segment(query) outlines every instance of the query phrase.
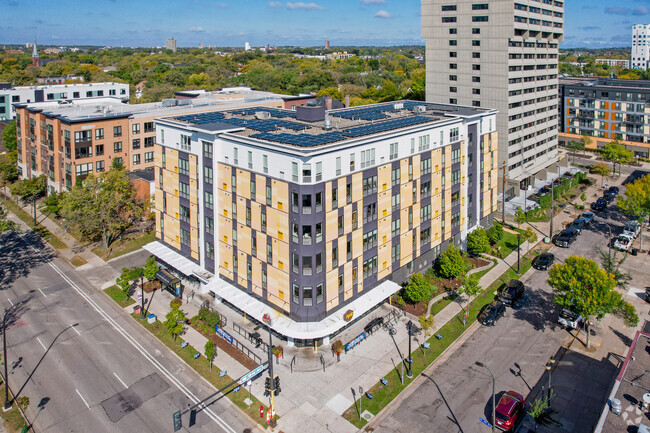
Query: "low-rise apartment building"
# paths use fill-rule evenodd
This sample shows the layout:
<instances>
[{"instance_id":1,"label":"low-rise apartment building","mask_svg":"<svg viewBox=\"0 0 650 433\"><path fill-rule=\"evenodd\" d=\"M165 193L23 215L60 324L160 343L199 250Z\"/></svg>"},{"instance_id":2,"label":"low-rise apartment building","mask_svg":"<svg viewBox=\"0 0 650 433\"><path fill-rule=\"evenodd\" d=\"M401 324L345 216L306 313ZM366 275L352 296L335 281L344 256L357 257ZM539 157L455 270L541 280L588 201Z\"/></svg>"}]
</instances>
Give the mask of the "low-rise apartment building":
<instances>
[{"instance_id":1,"label":"low-rise apartment building","mask_svg":"<svg viewBox=\"0 0 650 433\"><path fill-rule=\"evenodd\" d=\"M27 178L40 175L47 175L49 192L60 192L71 189L75 182L91 173L97 174L109 169L115 159L119 159L129 171L154 167L154 149L156 138L155 118L162 116L179 115L203 112L219 108L237 108L255 105L274 107L282 107L283 101L280 96L271 93L254 91L248 89L235 94L212 94L193 100L184 101L172 99L157 103L131 105L118 98L99 98L62 103L58 102L47 102L28 104L15 104L16 112L18 143L18 166L22 176Z\"/></svg>"},{"instance_id":2,"label":"low-rise apartment building","mask_svg":"<svg viewBox=\"0 0 650 433\"><path fill-rule=\"evenodd\" d=\"M163 118L156 121L157 142L155 158L156 241L144 247L202 293L209 293L255 320L268 323L275 332L300 345L326 340L397 292L413 272L425 271L450 244L463 248L468 232L480 226L489 227L497 207L498 136L496 130L496 110L410 101L401 101L347 109L327 110L323 107L297 107L296 111L260 107Z\"/></svg>"},{"instance_id":3,"label":"low-rise apartment building","mask_svg":"<svg viewBox=\"0 0 650 433\"><path fill-rule=\"evenodd\" d=\"M561 103L559 131L559 145L565 145L572 141L579 140L582 135L586 134L593 137L590 147L594 149L601 148L609 142L616 140L640 157L648 158L650 149L650 80L630 80L593 77L562 77L560 81L559 91Z\"/></svg>"}]
</instances>

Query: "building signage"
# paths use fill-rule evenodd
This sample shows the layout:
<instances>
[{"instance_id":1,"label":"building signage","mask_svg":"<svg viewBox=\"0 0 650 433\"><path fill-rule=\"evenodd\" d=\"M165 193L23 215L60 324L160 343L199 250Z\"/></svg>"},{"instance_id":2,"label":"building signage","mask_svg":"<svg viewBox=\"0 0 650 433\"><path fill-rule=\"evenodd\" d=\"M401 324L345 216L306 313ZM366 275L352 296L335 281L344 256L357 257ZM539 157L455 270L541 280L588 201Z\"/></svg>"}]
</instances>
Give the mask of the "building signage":
<instances>
[{"instance_id":1,"label":"building signage","mask_svg":"<svg viewBox=\"0 0 650 433\"><path fill-rule=\"evenodd\" d=\"M365 332L359 335L354 339L349 342L345 345L345 350L346 352L350 350L361 342L366 339L367 335Z\"/></svg>"},{"instance_id":2,"label":"building signage","mask_svg":"<svg viewBox=\"0 0 650 433\"><path fill-rule=\"evenodd\" d=\"M233 343L233 339L226 331L222 329L217 325L216 325L215 329L217 334L221 336L227 341L232 344Z\"/></svg>"},{"instance_id":3,"label":"building signage","mask_svg":"<svg viewBox=\"0 0 650 433\"><path fill-rule=\"evenodd\" d=\"M347 310L344 315L344 319L346 322L350 322L352 319L354 314L353 310Z\"/></svg>"},{"instance_id":4,"label":"building signage","mask_svg":"<svg viewBox=\"0 0 650 433\"><path fill-rule=\"evenodd\" d=\"M269 314L267 313L266 312L263 316L263 322L270 326L272 325L272 320Z\"/></svg>"}]
</instances>

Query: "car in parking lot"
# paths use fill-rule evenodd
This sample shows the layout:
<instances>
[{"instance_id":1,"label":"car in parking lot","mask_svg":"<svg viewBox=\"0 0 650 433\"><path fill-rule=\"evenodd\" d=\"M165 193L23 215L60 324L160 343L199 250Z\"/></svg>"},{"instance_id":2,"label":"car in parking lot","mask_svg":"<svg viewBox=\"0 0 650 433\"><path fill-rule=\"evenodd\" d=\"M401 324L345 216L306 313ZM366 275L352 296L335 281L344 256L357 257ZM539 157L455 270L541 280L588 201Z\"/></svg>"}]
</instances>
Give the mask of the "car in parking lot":
<instances>
[{"instance_id":1,"label":"car in parking lot","mask_svg":"<svg viewBox=\"0 0 650 433\"><path fill-rule=\"evenodd\" d=\"M614 186L610 186L607 191L613 193L614 195L618 195L620 190L619 187Z\"/></svg>"},{"instance_id":2,"label":"car in parking lot","mask_svg":"<svg viewBox=\"0 0 650 433\"><path fill-rule=\"evenodd\" d=\"M614 244L614 248L621 251L628 251L633 243L634 239L633 237L625 234L622 234L615 238Z\"/></svg>"},{"instance_id":3,"label":"car in parking lot","mask_svg":"<svg viewBox=\"0 0 650 433\"><path fill-rule=\"evenodd\" d=\"M627 221L624 227L623 234L626 235L630 236L633 238L637 238L641 231L641 226L639 222L635 221Z\"/></svg>"},{"instance_id":4,"label":"car in parking lot","mask_svg":"<svg viewBox=\"0 0 650 433\"><path fill-rule=\"evenodd\" d=\"M507 391L500 398L495 408L495 418L494 423L496 427L503 431L513 431L516 424L524 417L525 400L522 395L514 391Z\"/></svg>"},{"instance_id":5,"label":"car in parking lot","mask_svg":"<svg viewBox=\"0 0 650 433\"><path fill-rule=\"evenodd\" d=\"M602 197L608 204L612 202L616 197L616 195L607 191L603 194L603 197Z\"/></svg>"},{"instance_id":6,"label":"car in parking lot","mask_svg":"<svg viewBox=\"0 0 650 433\"><path fill-rule=\"evenodd\" d=\"M525 285L519 280L515 279L511 279L498 293L498 297L501 302L508 306L513 306L517 301L521 299L524 293L525 289Z\"/></svg>"},{"instance_id":7,"label":"car in parking lot","mask_svg":"<svg viewBox=\"0 0 650 433\"><path fill-rule=\"evenodd\" d=\"M588 212L583 212L579 218L585 222L585 225L588 225L592 223L594 219L594 215L592 212L586 211Z\"/></svg>"},{"instance_id":8,"label":"car in parking lot","mask_svg":"<svg viewBox=\"0 0 650 433\"><path fill-rule=\"evenodd\" d=\"M554 262L555 258L554 254L547 252L539 255L533 260L532 265L535 269L542 270L547 270L551 267Z\"/></svg>"},{"instance_id":9,"label":"car in parking lot","mask_svg":"<svg viewBox=\"0 0 650 433\"><path fill-rule=\"evenodd\" d=\"M554 237L553 242L555 245L564 248L569 248L572 243L576 240L578 234L576 230L572 229L565 229Z\"/></svg>"},{"instance_id":10,"label":"car in parking lot","mask_svg":"<svg viewBox=\"0 0 650 433\"><path fill-rule=\"evenodd\" d=\"M486 326L494 326L499 318L505 315L505 305L500 301L496 300L486 305L480 310L477 320L482 324Z\"/></svg>"},{"instance_id":11,"label":"car in parking lot","mask_svg":"<svg viewBox=\"0 0 650 433\"><path fill-rule=\"evenodd\" d=\"M596 211L602 211L606 209L608 204L606 200L605 199L601 197L596 202L591 204L591 208Z\"/></svg>"},{"instance_id":12,"label":"car in parking lot","mask_svg":"<svg viewBox=\"0 0 650 433\"><path fill-rule=\"evenodd\" d=\"M581 328L584 322L584 318L579 314L571 310L567 309L562 309L558 318L558 323L562 326L568 329L577 329Z\"/></svg>"},{"instance_id":13,"label":"car in parking lot","mask_svg":"<svg viewBox=\"0 0 650 433\"><path fill-rule=\"evenodd\" d=\"M572 222L568 224L566 228L568 229L572 229L576 230L578 234L582 234L582 230L585 226L585 223L583 219L577 218Z\"/></svg>"}]
</instances>

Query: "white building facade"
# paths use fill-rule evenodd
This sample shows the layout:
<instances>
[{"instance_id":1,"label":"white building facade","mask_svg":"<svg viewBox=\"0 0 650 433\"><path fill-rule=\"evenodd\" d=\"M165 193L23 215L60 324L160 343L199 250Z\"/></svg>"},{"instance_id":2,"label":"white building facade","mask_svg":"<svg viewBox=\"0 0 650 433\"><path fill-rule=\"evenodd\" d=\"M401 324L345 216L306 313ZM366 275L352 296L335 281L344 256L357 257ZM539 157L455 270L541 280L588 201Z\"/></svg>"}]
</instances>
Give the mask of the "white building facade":
<instances>
[{"instance_id":1,"label":"white building facade","mask_svg":"<svg viewBox=\"0 0 650 433\"><path fill-rule=\"evenodd\" d=\"M639 24L633 26L632 31L631 69L648 69L650 66L650 25Z\"/></svg>"}]
</instances>

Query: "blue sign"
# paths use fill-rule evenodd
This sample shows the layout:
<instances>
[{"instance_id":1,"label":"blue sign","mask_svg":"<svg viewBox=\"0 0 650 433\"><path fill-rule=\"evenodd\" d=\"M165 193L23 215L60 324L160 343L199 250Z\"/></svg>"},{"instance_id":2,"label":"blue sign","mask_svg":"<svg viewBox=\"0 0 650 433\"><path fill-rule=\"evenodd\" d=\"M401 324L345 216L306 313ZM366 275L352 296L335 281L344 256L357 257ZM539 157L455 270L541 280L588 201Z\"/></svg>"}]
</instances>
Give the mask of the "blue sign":
<instances>
[{"instance_id":1,"label":"blue sign","mask_svg":"<svg viewBox=\"0 0 650 433\"><path fill-rule=\"evenodd\" d=\"M224 370L220 372L219 375L221 377L225 376L227 374L227 370Z\"/></svg>"},{"instance_id":2,"label":"blue sign","mask_svg":"<svg viewBox=\"0 0 650 433\"><path fill-rule=\"evenodd\" d=\"M491 424L487 421L480 417L479 416L479 420L484 424L489 427L491 427Z\"/></svg>"},{"instance_id":3,"label":"blue sign","mask_svg":"<svg viewBox=\"0 0 650 433\"><path fill-rule=\"evenodd\" d=\"M373 395L368 392L365 393L367 394L365 394L368 399L373 399Z\"/></svg>"},{"instance_id":4,"label":"blue sign","mask_svg":"<svg viewBox=\"0 0 650 433\"><path fill-rule=\"evenodd\" d=\"M388 385L388 381L384 378L383 378L380 380L383 385Z\"/></svg>"},{"instance_id":5,"label":"blue sign","mask_svg":"<svg viewBox=\"0 0 650 433\"><path fill-rule=\"evenodd\" d=\"M243 384L250 380L261 373L261 372L265 370L266 367L263 365L261 365L250 371L245 375L240 378L238 382L241 384Z\"/></svg>"},{"instance_id":6,"label":"blue sign","mask_svg":"<svg viewBox=\"0 0 650 433\"><path fill-rule=\"evenodd\" d=\"M425 349L429 349L430 347L430 343L426 342L422 344L424 345L423 346Z\"/></svg>"},{"instance_id":7,"label":"blue sign","mask_svg":"<svg viewBox=\"0 0 650 433\"><path fill-rule=\"evenodd\" d=\"M200 357L200 353L198 352L196 352L193 357L195 358L193 359L196 359Z\"/></svg>"},{"instance_id":8,"label":"blue sign","mask_svg":"<svg viewBox=\"0 0 650 433\"><path fill-rule=\"evenodd\" d=\"M217 334L221 336L227 341L232 344L233 342L233 338L224 330L217 325L216 324L215 330Z\"/></svg>"},{"instance_id":9,"label":"blue sign","mask_svg":"<svg viewBox=\"0 0 650 433\"><path fill-rule=\"evenodd\" d=\"M237 386L237 387L233 389L234 394L235 393L239 391L240 390L240 386Z\"/></svg>"},{"instance_id":10,"label":"blue sign","mask_svg":"<svg viewBox=\"0 0 650 433\"><path fill-rule=\"evenodd\" d=\"M361 342L366 339L367 335L365 332L359 335L354 339L346 344L345 349L346 352L350 350Z\"/></svg>"}]
</instances>

